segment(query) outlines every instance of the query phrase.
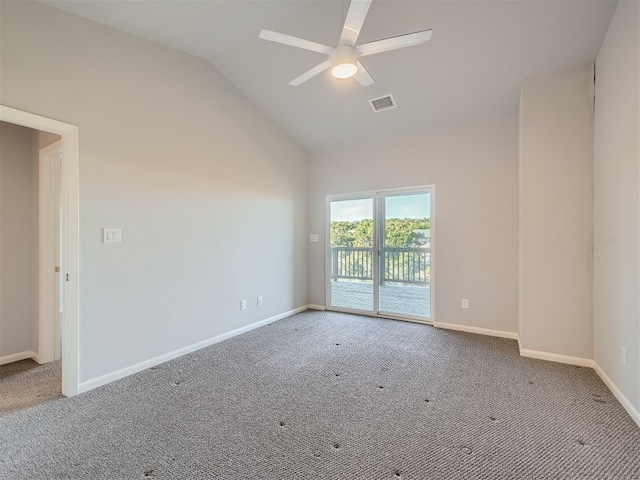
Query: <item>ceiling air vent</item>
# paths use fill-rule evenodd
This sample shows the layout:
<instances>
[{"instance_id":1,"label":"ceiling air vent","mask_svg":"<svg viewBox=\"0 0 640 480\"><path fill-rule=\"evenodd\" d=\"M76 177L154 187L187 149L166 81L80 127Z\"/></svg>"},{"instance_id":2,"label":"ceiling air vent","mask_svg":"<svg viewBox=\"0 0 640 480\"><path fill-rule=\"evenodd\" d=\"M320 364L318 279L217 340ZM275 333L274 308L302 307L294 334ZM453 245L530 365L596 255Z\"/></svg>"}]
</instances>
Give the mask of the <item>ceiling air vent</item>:
<instances>
[{"instance_id":1,"label":"ceiling air vent","mask_svg":"<svg viewBox=\"0 0 640 480\"><path fill-rule=\"evenodd\" d=\"M385 96L374 99L369 100L369 102L373 108L374 112L378 112L394 108L397 106L391 94Z\"/></svg>"}]
</instances>

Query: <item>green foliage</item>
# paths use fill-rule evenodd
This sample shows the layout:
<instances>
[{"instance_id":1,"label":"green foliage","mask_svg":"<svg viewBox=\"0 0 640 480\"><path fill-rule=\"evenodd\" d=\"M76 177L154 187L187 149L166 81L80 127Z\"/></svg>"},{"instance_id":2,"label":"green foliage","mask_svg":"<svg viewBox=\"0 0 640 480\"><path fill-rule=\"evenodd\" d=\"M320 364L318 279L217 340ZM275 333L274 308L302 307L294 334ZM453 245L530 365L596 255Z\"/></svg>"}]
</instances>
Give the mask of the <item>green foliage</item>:
<instances>
[{"instance_id":1,"label":"green foliage","mask_svg":"<svg viewBox=\"0 0 640 480\"><path fill-rule=\"evenodd\" d=\"M346 221L331 222L331 246L352 247L372 247L373 223L370 219L359 221L354 221L350 222Z\"/></svg>"},{"instance_id":2,"label":"green foliage","mask_svg":"<svg viewBox=\"0 0 640 480\"><path fill-rule=\"evenodd\" d=\"M424 244L426 240L420 230L430 229L430 222L428 218L417 219L401 218L386 219L385 226L385 246L390 247L416 247ZM372 247L373 227L373 221L369 219L358 221L341 221L331 222L331 246L348 247Z\"/></svg>"},{"instance_id":3,"label":"green foliage","mask_svg":"<svg viewBox=\"0 0 640 480\"><path fill-rule=\"evenodd\" d=\"M426 242L426 239L416 230L421 230L428 229L430 224L429 219L425 218L419 219L395 218L385 220L385 247L417 247Z\"/></svg>"}]
</instances>

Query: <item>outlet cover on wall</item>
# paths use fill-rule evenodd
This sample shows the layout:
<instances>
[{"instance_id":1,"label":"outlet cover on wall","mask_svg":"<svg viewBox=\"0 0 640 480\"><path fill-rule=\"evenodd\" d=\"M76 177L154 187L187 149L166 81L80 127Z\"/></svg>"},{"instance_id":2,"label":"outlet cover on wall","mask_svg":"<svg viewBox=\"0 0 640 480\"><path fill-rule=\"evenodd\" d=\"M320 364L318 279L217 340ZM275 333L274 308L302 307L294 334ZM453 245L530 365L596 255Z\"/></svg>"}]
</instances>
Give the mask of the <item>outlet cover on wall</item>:
<instances>
[{"instance_id":1,"label":"outlet cover on wall","mask_svg":"<svg viewBox=\"0 0 640 480\"><path fill-rule=\"evenodd\" d=\"M626 348L623 346L621 346L621 355L620 360L621 358L621 362L626 368L627 361Z\"/></svg>"},{"instance_id":2,"label":"outlet cover on wall","mask_svg":"<svg viewBox=\"0 0 640 480\"><path fill-rule=\"evenodd\" d=\"M240 303L240 308L241 310L245 310L247 307L247 303L246 299L242 299Z\"/></svg>"},{"instance_id":3,"label":"outlet cover on wall","mask_svg":"<svg viewBox=\"0 0 640 480\"><path fill-rule=\"evenodd\" d=\"M263 298L262 296L258 296L257 299L257 305L259 306L263 304Z\"/></svg>"},{"instance_id":4,"label":"outlet cover on wall","mask_svg":"<svg viewBox=\"0 0 640 480\"><path fill-rule=\"evenodd\" d=\"M103 243L121 243L121 229L117 228L103 228Z\"/></svg>"},{"instance_id":5,"label":"outlet cover on wall","mask_svg":"<svg viewBox=\"0 0 640 480\"><path fill-rule=\"evenodd\" d=\"M469 299L462 299L461 302L461 308L464 309L469 309Z\"/></svg>"}]
</instances>

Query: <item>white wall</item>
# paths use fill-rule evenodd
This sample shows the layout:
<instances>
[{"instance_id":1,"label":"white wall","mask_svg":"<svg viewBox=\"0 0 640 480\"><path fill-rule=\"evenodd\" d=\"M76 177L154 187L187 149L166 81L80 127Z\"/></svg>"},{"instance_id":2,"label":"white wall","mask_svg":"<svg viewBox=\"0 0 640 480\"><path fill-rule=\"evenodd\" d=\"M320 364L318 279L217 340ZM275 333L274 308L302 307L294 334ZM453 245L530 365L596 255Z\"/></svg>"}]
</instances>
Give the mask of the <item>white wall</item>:
<instances>
[{"instance_id":1,"label":"white wall","mask_svg":"<svg viewBox=\"0 0 640 480\"><path fill-rule=\"evenodd\" d=\"M2 2L2 42L0 103L79 126L80 193L80 381L85 382L169 352L307 304L306 217L307 155L206 62L34 2ZM101 244L102 227L122 228L123 244ZM248 309L241 312L238 306L242 298L248 299ZM256 307L255 296L264 296L264 306Z\"/></svg>"},{"instance_id":2,"label":"white wall","mask_svg":"<svg viewBox=\"0 0 640 480\"><path fill-rule=\"evenodd\" d=\"M639 65L640 49L639 2L620 1L596 61L596 94L594 140L594 173L595 185L594 224L594 359L638 411L640 410L640 265L639 244L640 158L639 135L640 130ZM621 345L627 350L627 366L621 364Z\"/></svg>"},{"instance_id":3,"label":"white wall","mask_svg":"<svg viewBox=\"0 0 640 480\"><path fill-rule=\"evenodd\" d=\"M586 359L592 359L592 263L591 256L592 240L593 190L592 170L593 106L593 78L592 65L577 70L555 75L528 79L523 82L520 109L520 198L519 206L520 282L520 345L525 349Z\"/></svg>"},{"instance_id":4,"label":"white wall","mask_svg":"<svg viewBox=\"0 0 640 480\"><path fill-rule=\"evenodd\" d=\"M443 129L431 131L361 148L326 153L312 157L310 168L310 233L320 233L321 243L310 243L310 304L325 305L325 247L324 243L325 195L431 184L436 185L435 263L435 321L516 333L517 327L517 196L518 122L516 114ZM460 304L462 298L470 298L471 309L462 311Z\"/></svg>"},{"instance_id":5,"label":"white wall","mask_svg":"<svg viewBox=\"0 0 640 480\"><path fill-rule=\"evenodd\" d=\"M0 298L0 358L5 358L33 351L37 353L38 339L37 335L38 309L37 299L38 271L38 189L37 164L34 160L33 130L0 121Z\"/></svg>"}]
</instances>

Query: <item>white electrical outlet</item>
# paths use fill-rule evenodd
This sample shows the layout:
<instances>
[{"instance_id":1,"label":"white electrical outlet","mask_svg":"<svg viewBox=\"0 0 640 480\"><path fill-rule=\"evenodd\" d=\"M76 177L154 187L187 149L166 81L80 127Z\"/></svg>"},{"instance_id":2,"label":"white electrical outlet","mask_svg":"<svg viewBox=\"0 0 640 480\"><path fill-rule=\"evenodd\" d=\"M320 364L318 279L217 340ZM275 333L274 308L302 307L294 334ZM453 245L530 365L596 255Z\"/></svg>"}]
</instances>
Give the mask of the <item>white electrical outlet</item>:
<instances>
[{"instance_id":1,"label":"white electrical outlet","mask_svg":"<svg viewBox=\"0 0 640 480\"><path fill-rule=\"evenodd\" d=\"M263 298L262 296L258 296L257 299L257 305L259 306L263 304Z\"/></svg>"},{"instance_id":2,"label":"white electrical outlet","mask_svg":"<svg viewBox=\"0 0 640 480\"><path fill-rule=\"evenodd\" d=\"M621 362L625 367L627 362L626 349L624 346L621 346Z\"/></svg>"},{"instance_id":3,"label":"white electrical outlet","mask_svg":"<svg viewBox=\"0 0 640 480\"><path fill-rule=\"evenodd\" d=\"M462 299L461 302L461 308L464 309L469 309L469 299Z\"/></svg>"},{"instance_id":4,"label":"white electrical outlet","mask_svg":"<svg viewBox=\"0 0 640 480\"><path fill-rule=\"evenodd\" d=\"M245 310L247 307L247 303L246 299L242 299L240 303L240 308L241 310Z\"/></svg>"}]
</instances>

